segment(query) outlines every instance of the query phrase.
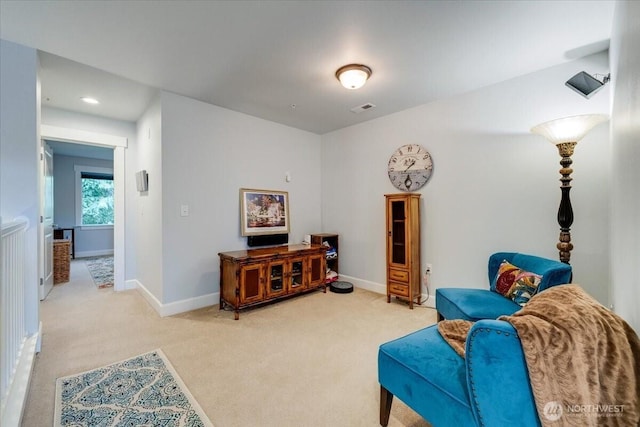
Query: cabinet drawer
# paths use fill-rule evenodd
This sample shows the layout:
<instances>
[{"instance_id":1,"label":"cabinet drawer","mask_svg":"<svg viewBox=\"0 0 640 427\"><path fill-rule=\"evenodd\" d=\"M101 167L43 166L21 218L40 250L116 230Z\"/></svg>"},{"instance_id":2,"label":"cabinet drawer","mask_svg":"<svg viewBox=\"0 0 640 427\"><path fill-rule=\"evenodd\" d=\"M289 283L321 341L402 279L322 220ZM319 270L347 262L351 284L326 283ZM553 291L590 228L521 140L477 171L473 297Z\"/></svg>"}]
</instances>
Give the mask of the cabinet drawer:
<instances>
[{"instance_id":1,"label":"cabinet drawer","mask_svg":"<svg viewBox=\"0 0 640 427\"><path fill-rule=\"evenodd\" d=\"M402 282L408 283L409 279L409 273L406 271L391 269L389 271L389 280L397 281Z\"/></svg>"},{"instance_id":2,"label":"cabinet drawer","mask_svg":"<svg viewBox=\"0 0 640 427\"><path fill-rule=\"evenodd\" d=\"M409 286L404 284L396 283L389 283L389 292L394 295L398 295L408 297L409 295Z\"/></svg>"}]
</instances>

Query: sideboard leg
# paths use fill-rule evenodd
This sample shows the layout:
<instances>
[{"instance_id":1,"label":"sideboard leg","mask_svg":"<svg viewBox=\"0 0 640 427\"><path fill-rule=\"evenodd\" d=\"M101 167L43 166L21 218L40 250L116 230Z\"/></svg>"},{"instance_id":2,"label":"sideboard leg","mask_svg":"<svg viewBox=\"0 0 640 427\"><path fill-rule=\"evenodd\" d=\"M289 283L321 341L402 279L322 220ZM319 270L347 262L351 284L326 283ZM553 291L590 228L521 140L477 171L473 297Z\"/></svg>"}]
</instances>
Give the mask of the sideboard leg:
<instances>
[{"instance_id":1,"label":"sideboard leg","mask_svg":"<svg viewBox=\"0 0 640 427\"><path fill-rule=\"evenodd\" d=\"M236 309L234 313L235 320L239 320L239 311Z\"/></svg>"}]
</instances>

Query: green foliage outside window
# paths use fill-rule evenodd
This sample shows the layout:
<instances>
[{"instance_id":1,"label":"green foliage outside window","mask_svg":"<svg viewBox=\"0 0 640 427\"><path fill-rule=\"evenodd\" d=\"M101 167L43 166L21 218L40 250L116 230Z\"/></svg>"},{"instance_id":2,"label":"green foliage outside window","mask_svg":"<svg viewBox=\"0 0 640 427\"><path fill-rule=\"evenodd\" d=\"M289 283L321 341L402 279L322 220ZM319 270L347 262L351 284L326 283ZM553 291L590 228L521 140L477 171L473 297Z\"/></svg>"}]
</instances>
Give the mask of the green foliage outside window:
<instances>
[{"instance_id":1,"label":"green foliage outside window","mask_svg":"<svg viewBox=\"0 0 640 427\"><path fill-rule=\"evenodd\" d=\"M114 210L113 201L114 185L112 179L104 179L82 178L82 225L112 225L114 221Z\"/></svg>"}]
</instances>

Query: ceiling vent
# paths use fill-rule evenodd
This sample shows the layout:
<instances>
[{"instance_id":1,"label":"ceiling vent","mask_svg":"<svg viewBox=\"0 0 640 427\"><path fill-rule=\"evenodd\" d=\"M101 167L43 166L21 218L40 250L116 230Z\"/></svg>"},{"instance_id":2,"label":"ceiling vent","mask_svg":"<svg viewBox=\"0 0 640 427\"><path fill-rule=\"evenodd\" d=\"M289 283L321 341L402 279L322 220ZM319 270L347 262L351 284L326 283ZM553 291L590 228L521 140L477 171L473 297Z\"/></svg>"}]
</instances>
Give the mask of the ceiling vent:
<instances>
[{"instance_id":1,"label":"ceiling vent","mask_svg":"<svg viewBox=\"0 0 640 427\"><path fill-rule=\"evenodd\" d=\"M355 107L351 108L350 111L356 114L358 114L368 110L370 110L376 107L377 106L371 103L365 103L365 104Z\"/></svg>"}]
</instances>

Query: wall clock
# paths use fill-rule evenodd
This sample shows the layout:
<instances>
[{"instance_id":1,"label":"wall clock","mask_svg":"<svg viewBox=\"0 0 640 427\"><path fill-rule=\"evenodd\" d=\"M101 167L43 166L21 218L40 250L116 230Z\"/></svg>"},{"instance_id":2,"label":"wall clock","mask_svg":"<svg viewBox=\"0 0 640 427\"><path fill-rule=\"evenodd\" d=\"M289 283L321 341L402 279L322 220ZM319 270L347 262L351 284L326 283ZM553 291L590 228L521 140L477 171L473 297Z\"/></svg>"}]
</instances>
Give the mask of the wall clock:
<instances>
[{"instance_id":1,"label":"wall clock","mask_svg":"<svg viewBox=\"0 0 640 427\"><path fill-rule=\"evenodd\" d=\"M416 144L404 145L397 149L389 159L388 168L388 175L391 182L398 189L404 191L414 191L424 186L431 176L433 168L432 160L428 151L420 145Z\"/></svg>"}]
</instances>

